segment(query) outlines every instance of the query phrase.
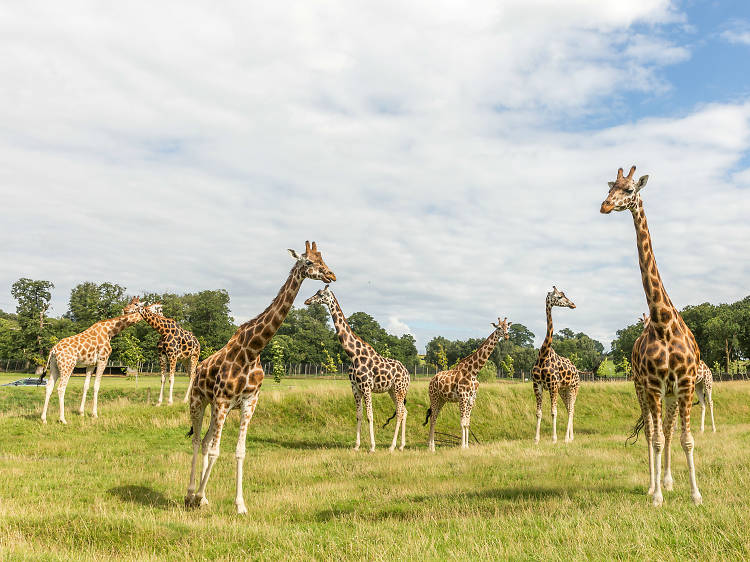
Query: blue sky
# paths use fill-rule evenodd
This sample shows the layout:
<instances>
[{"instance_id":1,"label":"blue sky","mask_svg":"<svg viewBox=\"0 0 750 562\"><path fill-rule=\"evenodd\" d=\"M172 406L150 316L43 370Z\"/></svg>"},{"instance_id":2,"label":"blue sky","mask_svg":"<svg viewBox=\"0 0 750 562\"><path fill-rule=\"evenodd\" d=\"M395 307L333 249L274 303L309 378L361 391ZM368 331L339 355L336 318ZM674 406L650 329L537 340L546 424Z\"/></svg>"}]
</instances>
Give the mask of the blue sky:
<instances>
[{"instance_id":1,"label":"blue sky","mask_svg":"<svg viewBox=\"0 0 750 562\"><path fill-rule=\"evenodd\" d=\"M119 282L132 293L228 288L235 320L244 321L265 308L292 267L285 249L315 239L339 280L333 287L345 312L366 311L394 333L413 332L421 349L434 335L461 338L485 336L497 315L528 325L540 338L544 332L544 296L554 283L578 305L555 314L556 327L586 332L608 346L616 330L635 321L646 308L637 265L632 221L622 214L603 216L597 210L618 167L634 164L651 178L643 195L657 259L667 289L676 305L732 301L747 295L750 188L750 10L746 3L637 0L625 3L569 0L446 2L331 2L229 3L216 10L194 2L103 4L81 2L4 5L0 22L3 86L0 90L0 222L5 236L0 255L0 310L15 309L9 286L21 276L54 281L53 315L64 314L71 287L84 280ZM319 287L310 280L303 285L296 305Z\"/></svg>"}]
</instances>

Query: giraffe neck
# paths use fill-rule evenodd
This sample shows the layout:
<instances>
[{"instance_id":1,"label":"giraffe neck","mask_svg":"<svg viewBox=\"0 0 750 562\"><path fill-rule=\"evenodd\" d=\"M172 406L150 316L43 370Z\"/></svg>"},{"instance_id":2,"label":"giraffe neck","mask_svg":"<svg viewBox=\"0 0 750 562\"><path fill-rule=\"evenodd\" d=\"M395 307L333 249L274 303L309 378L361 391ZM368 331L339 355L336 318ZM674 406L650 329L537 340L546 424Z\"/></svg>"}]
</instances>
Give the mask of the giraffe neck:
<instances>
[{"instance_id":1,"label":"giraffe neck","mask_svg":"<svg viewBox=\"0 0 750 562\"><path fill-rule=\"evenodd\" d=\"M553 331L552 310L552 306L548 303L546 306L546 311L547 329L545 337L541 347L539 356L541 357L549 353L552 348Z\"/></svg>"},{"instance_id":2,"label":"giraffe neck","mask_svg":"<svg viewBox=\"0 0 750 562\"><path fill-rule=\"evenodd\" d=\"M650 313L651 322L657 324L667 323L671 322L671 314L663 319L659 311L666 307L674 311L674 306L664 287L657 267L642 201L639 197L635 208L631 210L637 237L637 247L643 286Z\"/></svg>"},{"instance_id":3,"label":"giraffe neck","mask_svg":"<svg viewBox=\"0 0 750 562\"><path fill-rule=\"evenodd\" d=\"M135 313L127 314L107 320L103 321L102 328L108 339L110 339L118 334L128 327L140 321L142 316L136 311Z\"/></svg>"},{"instance_id":4,"label":"giraffe neck","mask_svg":"<svg viewBox=\"0 0 750 562\"><path fill-rule=\"evenodd\" d=\"M489 358L499 340L501 331L496 329L480 346L477 350L470 355L459 362L456 369L473 376L483 367Z\"/></svg>"},{"instance_id":5,"label":"giraffe neck","mask_svg":"<svg viewBox=\"0 0 750 562\"><path fill-rule=\"evenodd\" d=\"M365 342L358 335L354 333L347 321L345 316L335 296L333 296L333 302L329 303L329 307L338 338L342 346L349 357L354 357L356 350L355 342L358 340L367 348L372 349L370 345Z\"/></svg>"},{"instance_id":6,"label":"giraffe neck","mask_svg":"<svg viewBox=\"0 0 750 562\"><path fill-rule=\"evenodd\" d=\"M156 314L144 307L141 310L141 314L144 320L150 325L158 332L163 335L169 331L168 329L170 325L167 318Z\"/></svg>"},{"instance_id":7,"label":"giraffe neck","mask_svg":"<svg viewBox=\"0 0 750 562\"><path fill-rule=\"evenodd\" d=\"M299 264L295 264L285 282L272 302L262 313L240 326L240 327L227 345L231 347L248 345L255 352L259 353L273 336L281 325L288 314L304 279L302 268Z\"/></svg>"}]
</instances>

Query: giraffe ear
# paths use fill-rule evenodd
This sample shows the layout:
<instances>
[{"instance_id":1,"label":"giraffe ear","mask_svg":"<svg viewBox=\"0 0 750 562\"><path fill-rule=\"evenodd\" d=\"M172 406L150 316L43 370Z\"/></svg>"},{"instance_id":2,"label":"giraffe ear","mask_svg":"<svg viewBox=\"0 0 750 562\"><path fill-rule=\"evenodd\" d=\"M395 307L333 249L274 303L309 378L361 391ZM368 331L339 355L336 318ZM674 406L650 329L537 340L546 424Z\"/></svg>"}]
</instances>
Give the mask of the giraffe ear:
<instances>
[{"instance_id":1,"label":"giraffe ear","mask_svg":"<svg viewBox=\"0 0 750 562\"><path fill-rule=\"evenodd\" d=\"M640 191L646 184L649 178L648 174L643 176L641 176L636 184L636 191Z\"/></svg>"},{"instance_id":2,"label":"giraffe ear","mask_svg":"<svg viewBox=\"0 0 750 562\"><path fill-rule=\"evenodd\" d=\"M491 324L494 328L498 329L499 327L499 325L493 322L491 322Z\"/></svg>"},{"instance_id":3,"label":"giraffe ear","mask_svg":"<svg viewBox=\"0 0 750 562\"><path fill-rule=\"evenodd\" d=\"M301 257L296 251L292 249L288 249L289 254L296 260L302 259L301 258Z\"/></svg>"},{"instance_id":4,"label":"giraffe ear","mask_svg":"<svg viewBox=\"0 0 750 562\"><path fill-rule=\"evenodd\" d=\"M608 187L611 189L613 186L614 188L615 182L610 181L609 183L608 181Z\"/></svg>"}]
</instances>

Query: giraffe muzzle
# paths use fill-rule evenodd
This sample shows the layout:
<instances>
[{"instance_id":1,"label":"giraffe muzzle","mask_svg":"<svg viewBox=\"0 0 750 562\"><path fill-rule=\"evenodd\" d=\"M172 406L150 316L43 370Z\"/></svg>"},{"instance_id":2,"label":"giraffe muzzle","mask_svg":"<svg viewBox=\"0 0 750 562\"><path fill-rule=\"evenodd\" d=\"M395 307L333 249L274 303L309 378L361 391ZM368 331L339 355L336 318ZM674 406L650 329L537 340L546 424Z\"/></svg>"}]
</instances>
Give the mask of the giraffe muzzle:
<instances>
[{"instance_id":1,"label":"giraffe muzzle","mask_svg":"<svg viewBox=\"0 0 750 562\"><path fill-rule=\"evenodd\" d=\"M609 214L614 209L614 205L608 201L604 201L601 206L600 211L603 214Z\"/></svg>"}]
</instances>

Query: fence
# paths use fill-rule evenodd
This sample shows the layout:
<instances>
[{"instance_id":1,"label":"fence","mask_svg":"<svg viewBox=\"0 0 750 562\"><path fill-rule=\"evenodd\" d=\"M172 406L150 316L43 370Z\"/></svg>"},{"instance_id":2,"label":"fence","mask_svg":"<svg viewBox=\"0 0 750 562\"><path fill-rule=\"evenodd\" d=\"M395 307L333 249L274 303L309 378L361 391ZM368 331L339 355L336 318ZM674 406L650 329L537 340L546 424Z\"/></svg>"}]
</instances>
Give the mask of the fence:
<instances>
[{"instance_id":1,"label":"fence","mask_svg":"<svg viewBox=\"0 0 750 562\"><path fill-rule=\"evenodd\" d=\"M284 364L285 377L294 378L313 378L348 379L349 363L341 363L336 366L336 372L330 373L323 364L305 363L301 364ZM11 360L0 360L0 371L24 373L34 373L36 368L34 364L26 360L9 359ZM440 369L427 365L413 365L408 368L412 380L428 379L435 375ZM595 376L592 371L580 372L582 381L591 382L611 382L628 380L627 376L623 374L606 377ZM713 376L715 382L750 380L749 372L740 372L733 374L714 371ZM498 380L505 380L511 382L529 382L531 373L519 372L509 376L498 370ZM110 361L105 370L105 375L125 375L129 368L120 362ZM158 362L148 362L140 365L138 369L139 373L148 374L160 374L160 366ZM268 362L261 365L266 374L270 375L273 371L273 365ZM185 373L185 364L177 364L177 373ZM85 368L77 367L73 374L85 374Z\"/></svg>"}]
</instances>

